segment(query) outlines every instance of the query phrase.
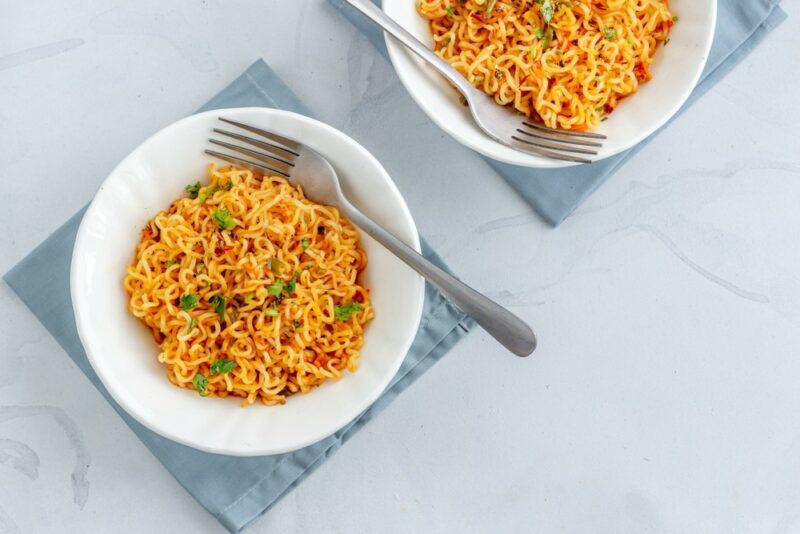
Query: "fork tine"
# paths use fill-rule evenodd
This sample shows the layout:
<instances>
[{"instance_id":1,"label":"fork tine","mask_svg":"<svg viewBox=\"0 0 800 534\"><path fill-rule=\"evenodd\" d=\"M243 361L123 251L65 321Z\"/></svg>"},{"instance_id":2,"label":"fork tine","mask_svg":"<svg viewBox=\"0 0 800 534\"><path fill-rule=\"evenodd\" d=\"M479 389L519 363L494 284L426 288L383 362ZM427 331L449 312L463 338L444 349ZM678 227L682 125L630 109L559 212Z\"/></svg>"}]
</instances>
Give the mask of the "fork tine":
<instances>
[{"instance_id":1,"label":"fork tine","mask_svg":"<svg viewBox=\"0 0 800 534\"><path fill-rule=\"evenodd\" d=\"M548 149L581 154L596 155L598 151L570 146L568 145L561 145L553 143L549 143L544 141L538 141L520 138L520 137L512 135L512 139L530 145Z\"/></svg>"},{"instance_id":2,"label":"fork tine","mask_svg":"<svg viewBox=\"0 0 800 534\"><path fill-rule=\"evenodd\" d=\"M228 162L231 163L242 166L250 170L265 173L265 174L276 173L286 178L290 178L289 175L281 171L262 164L253 162L239 157L207 149L203 151L209 155Z\"/></svg>"},{"instance_id":3,"label":"fork tine","mask_svg":"<svg viewBox=\"0 0 800 534\"><path fill-rule=\"evenodd\" d=\"M221 121L233 125L261 136L286 146L293 155L298 156L300 154L296 152L301 148L300 144L294 141L276 134L252 126L221 117L217 117Z\"/></svg>"},{"instance_id":4,"label":"fork tine","mask_svg":"<svg viewBox=\"0 0 800 534\"><path fill-rule=\"evenodd\" d=\"M216 133L239 140L262 149L268 152L273 152L277 151L282 154L290 154L289 159L294 159L295 157L294 153L282 147L254 139L250 137L220 129L214 127L213 131ZM276 156L272 156L273 158L282 162L290 166L295 166L291 161Z\"/></svg>"},{"instance_id":5,"label":"fork tine","mask_svg":"<svg viewBox=\"0 0 800 534\"><path fill-rule=\"evenodd\" d=\"M530 122L523 121L523 124L536 130L552 133L556 133L571 137L579 137L606 140L607 136L598 133L568 130L559 130L550 128Z\"/></svg>"},{"instance_id":6,"label":"fork tine","mask_svg":"<svg viewBox=\"0 0 800 534\"><path fill-rule=\"evenodd\" d=\"M281 160L270 155L266 154L237 145L213 139L209 139L210 143L214 144L253 158L256 160L268 165L279 170L285 174L290 174L292 166L287 164Z\"/></svg>"},{"instance_id":7,"label":"fork tine","mask_svg":"<svg viewBox=\"0 0 800 534\"><path fill-rule=\"evenodd\" d=\"M578 163L592 163L592 161L582 157L565 154L542 148L540 148L526 141L513 136L511 137L518 142L511 145L515 149L554 159Z\"/></svg>"},{"instance_id":8,"label":"fork tine","mask_svg":"<svg viewBox=\"0 0 800 534\"><path fill-rule=\"evenodd\" d=\"M518 128L517 131L518 132L531 137L548 141L563 143L569 145L574 145L594 147L601 147L602 143L591 141L587 141L580 138L572 138L558 135L554 131L552 136L544 135L539 133L531 132Z\"/></svg>"}]
</instances>

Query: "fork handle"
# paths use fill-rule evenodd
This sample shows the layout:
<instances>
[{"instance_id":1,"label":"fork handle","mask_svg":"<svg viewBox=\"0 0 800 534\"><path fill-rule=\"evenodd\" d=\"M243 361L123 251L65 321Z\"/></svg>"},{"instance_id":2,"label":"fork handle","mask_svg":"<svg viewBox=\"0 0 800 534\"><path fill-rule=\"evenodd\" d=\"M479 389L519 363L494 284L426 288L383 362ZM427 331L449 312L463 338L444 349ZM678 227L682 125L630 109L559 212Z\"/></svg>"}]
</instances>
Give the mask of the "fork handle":
<instances>
[{"instance_id":1,"label":"fork handle","mask_svg":"<svg viewBox=\"0 0 800 534\"><path fill-rule=\"evenodd\" d=\"M437 70L442 75L448 79L465 96L469 96L474 89L472 85L450 65L387 15L370 0L344 0L386 31L390 35L399 41Z\"/></svg>"},{"instance_id":2,"label":"fork handle","mask_svg":"<svg viewBox=\"0 0 800 534\"><path fill-rule=\"evenodd\" d=\"M435 265L366 216L348 202L344 202L343 207L350 220L412 268L435 287L444 297L470 316L482 327L509 350L518 356L529 356L537 346L536 337L530 326L509 311Z\"/></svg>"}]
</instances>

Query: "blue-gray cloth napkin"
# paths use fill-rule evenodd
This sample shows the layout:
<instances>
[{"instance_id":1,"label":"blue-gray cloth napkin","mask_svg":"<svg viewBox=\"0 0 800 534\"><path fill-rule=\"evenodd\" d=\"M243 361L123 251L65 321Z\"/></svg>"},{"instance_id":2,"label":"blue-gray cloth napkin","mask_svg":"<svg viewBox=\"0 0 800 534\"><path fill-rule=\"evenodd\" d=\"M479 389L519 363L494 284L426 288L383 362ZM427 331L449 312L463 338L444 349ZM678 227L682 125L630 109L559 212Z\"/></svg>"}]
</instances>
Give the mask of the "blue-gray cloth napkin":
<instances>
[{"instance_id":1,"label":"blue-gray cloth napkin","mask_svg":"<svg viewBox=\"0 0 800 534\"><path fill-rule=\"evenodd\" d=\"M557 226L583 202L587 197L642 147L653 138L655 134L633 148L616 156L588 165L577 166L564 169L532 169L510 165L486 158L487 162L551 225ZM778 5L780 0L718 0L718 13L715 38L700 82L678 114L684 111L734 67L773 29L787 17ZM337 8L372 42L388 61L388 56L382 31L374 24L341 0L328 0ZM382 0L371 0L380 6Z\"/></svg>"},{"instance_id":2,"label":"blue-gray cloth napkin","mask_svg":"<svg viewBox=\"0 0 800 534\"><path fill-rule=\"evenodd\" d=\"M418 333L399 371L383 394L372 406L335 434L303 449L282 455L242 458L204 453L161 437L136 422L113 401L90 366L76 331L69 289L70 260L77 230L85 209L75 215L3 277L6 281L149 449L190 494L231 532L237 532L268 510L284 495L297 485L461 339L473 325L473 321L451 305L429 286L426 287L424 310ZM284 109L310 115L306 108L263 61L258 61L200 110L235 107L260 106ZM423 240L423 254L441 267L447 267Z\"/></svg>"}]
</instances>

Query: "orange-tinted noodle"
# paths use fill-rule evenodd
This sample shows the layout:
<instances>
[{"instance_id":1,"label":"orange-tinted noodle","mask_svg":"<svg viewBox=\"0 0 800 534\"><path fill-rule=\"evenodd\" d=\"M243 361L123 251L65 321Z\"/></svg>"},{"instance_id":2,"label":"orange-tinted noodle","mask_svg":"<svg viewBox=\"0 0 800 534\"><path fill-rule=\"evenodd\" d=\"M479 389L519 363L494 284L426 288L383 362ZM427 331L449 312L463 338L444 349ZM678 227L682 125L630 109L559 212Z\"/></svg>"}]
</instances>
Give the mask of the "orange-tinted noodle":
<instances>
[{"instance_id":1,"label":"orange-tinted noodle","mask_svg":"<svg viewBox=\"0 0 800 534\"><path fill-rule=\"evenodd\" d=\"M344 370L355 371L363 338L363 327L373 317L368 290L359 284L359 275L368 264L356 228L333 208L313 203L281 177L259 175L234 167L220 169L210 166L211 185L188 187L189 197L174 201L168 210L157 214L143 229L135 257L124 282L131 312L150 328L159 347L158 359L165 364L168 379L178 386L196 389L201 395L242 396L244 405L260 400L267 405L283 403L290 394L309 391L329 378L338 379Z\"/></svg>"},{"instance_id":2,"label":"orange-tinted noodle","mask_svg":"<svg viewBox=\"0 0 800 534\"><path fill-rule=\"evenodd\" d=\"M497 103L510 106L552 128L583 130L596 127L600 121L614 110L622 99L636 92L638 86L651 78L650 67L659 44L666 42L674 20L666 0L417 0L417 10L429 23L436 52L478 88L493 96Z\"/></svg>"}]
</instances>

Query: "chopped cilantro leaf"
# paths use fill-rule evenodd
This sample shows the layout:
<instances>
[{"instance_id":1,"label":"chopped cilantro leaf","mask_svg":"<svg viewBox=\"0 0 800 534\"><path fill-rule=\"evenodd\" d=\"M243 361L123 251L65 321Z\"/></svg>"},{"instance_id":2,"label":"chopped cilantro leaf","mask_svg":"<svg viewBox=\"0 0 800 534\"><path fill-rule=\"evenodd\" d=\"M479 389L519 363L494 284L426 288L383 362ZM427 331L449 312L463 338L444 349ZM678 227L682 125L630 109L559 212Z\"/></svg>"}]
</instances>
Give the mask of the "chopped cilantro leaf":
<instances>
[{"instance_id":1,"label":"chopped cilantro leaf","mask_svg":"<svg viewBox=\"0 0 800 534\"><path fill-rule=\"evenodd\" d=\"M551 22L554 15L554 11L551 0L544 0L541 5L539 9L545 23L548 24Z\"/></svg>"},{"instance_id":2,"label":"chopped cilantro leaf","mask_svg":"<svg viewBox=\"0 0 800 534\"><path fill-rule=\"evenodd\" d=\"M185 189L188 193L190 198L193 199L197 198L200 190L201 188L200 182L199 181L194 184L186 185Z\"/></svg>"},{"instance_id":3,"label":"chopped cilantro leaf","mask_svg":"<svg viewBox=\"0 0 800 534\"><path fill-rule=\"evenodd\" d=\"M220 208L213 211L213 217L218 226L222 230L229 230L236 226L236 222L231 216L229 212L226 208Z\"/></svg>"},{"instance_id":4,"label":"chopped cilantro leaf","mask_svg":"<svg viewBox=\"0 0 800 534\"><path fill-rule=\"evenodd\" d=\"M345 320L349 319L352 315L361 310L361 304L357 302L353 302L351 303L339 306L338 305L334 306L334 313L335 319L340 320Z\"/></svg>"},{"instance_id":5,"label":"chopped cilantro leaf","mask_svg":"<svg viewBox=\"0 0 800 534\"><path fill-rule=\"evenodd\" d=\"M183 310L188 312L192 309L197 306L198 302L198 297L193 294L189 294L181 297L180 300L180 305Z\"/></svg>"},{"instance_id":6,"label":"chopped cilantro leaf","mask_svg":"<svg viewBox=\"0 0 800 534\"><path fill-rule=\"evenodd\" d=\"M196 373L193 379L193 384L195 388L201 396L207 396L210 394L207 390L208 384L208 379L202 373Z\"/></svg>"},{"instance_id":7,"label":"chopped cilantro leaf","mask_svg":"<svg viewBox=\"0 0 800 534\"><path fill-rule=\"evenodd\" d=\"M224 320L225 308L225 299L219 295L214 295L210 301L213 307L215 312L219 314L220 320Z\"/></svg>"},{"instance_id":8,"label":"chopped cilantro leaf","mask_svg":"<svg viewBox=\"0 0 800 534\"><path fill-rule=\"evenodd\" d=\"M238 366L234 360L226 359L218 359L211 363L210 367L210 371L212 375L218 374L222 374L227 373L235 369Z\"/></svg>"},{"instance_id":9,"label":"chopped cilantro leaf","mask_svg":"<svg viewBox=\"0 0 800 534\"><path fill-rule=\"evenodd\" d=\"M277 280L269 286L267 290L269 295L274 297L279 298L284 290L284 285L282 281Z\"/></svg>"}]
</instances>

